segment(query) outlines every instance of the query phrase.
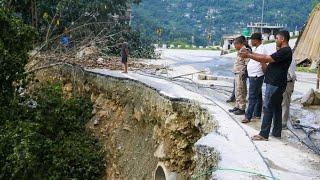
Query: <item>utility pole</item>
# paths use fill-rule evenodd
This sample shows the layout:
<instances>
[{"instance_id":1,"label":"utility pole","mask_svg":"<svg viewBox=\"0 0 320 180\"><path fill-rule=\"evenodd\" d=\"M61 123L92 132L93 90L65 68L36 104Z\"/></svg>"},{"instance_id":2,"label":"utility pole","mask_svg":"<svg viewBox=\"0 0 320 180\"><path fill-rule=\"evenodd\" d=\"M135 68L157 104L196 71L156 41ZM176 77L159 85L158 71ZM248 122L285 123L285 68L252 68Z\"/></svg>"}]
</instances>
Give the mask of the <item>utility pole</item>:
<instances>
[{"instance_id":1,"label":"utility pole","mask_svg":"<svg viewBox=\"0 0 320 180\"><path fill-rule=\"evenodd\" d=\"M261 23L261 34L263 34L263 28L262 25L263 27L264 16L264 12L265 0L263 0L262 9Z\"/></svg>"},{"instance_id":2,"label":"utility pole","mask_svg":"<svg viewBox=\"0 0 320 180\"><path fill-rule=\"evenodd\" d=\"M207 45L209 46L213 44L211 44L212 42L212 27L213 15L214 11L213 9L209 9L207 13L206 19L207 17L208 21L207 36L208 43Z\"/></svg>"}]
</instances>

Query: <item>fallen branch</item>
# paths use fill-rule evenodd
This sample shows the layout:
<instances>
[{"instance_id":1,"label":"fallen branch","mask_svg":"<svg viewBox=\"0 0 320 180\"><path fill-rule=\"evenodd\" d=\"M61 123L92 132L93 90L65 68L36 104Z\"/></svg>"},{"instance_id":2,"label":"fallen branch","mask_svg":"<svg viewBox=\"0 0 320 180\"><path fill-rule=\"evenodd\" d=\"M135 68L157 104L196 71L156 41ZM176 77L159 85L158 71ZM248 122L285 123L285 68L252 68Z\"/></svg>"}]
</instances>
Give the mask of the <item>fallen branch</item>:
<instances>
[{"instance_id":1,"label":"fallen branch","mask_svg":"<svg viewBox=\"0 0 320 180\"><path fill-rule=\"evenodd\" d=\"M49 68L56 66L62 65L75 66L69 63L61 62L58 63L50 64L45 66L39 67L25 72L24 74L28 74L41 70Z\"/></svg>"}]
</instances>

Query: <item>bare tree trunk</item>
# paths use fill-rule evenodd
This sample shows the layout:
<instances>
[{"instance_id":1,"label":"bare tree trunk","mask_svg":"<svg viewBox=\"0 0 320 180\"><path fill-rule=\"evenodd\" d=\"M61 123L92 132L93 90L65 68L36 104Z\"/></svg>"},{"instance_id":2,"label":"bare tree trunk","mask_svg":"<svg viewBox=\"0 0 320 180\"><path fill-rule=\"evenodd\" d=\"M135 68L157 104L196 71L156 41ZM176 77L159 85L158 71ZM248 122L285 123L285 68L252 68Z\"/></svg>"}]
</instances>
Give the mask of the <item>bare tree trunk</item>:
<instances>
[{"instance_id":1,"label":"bare tree trunk","mask_svg":"<svg viewBox=\"0 0 320 180\"><path fill-rule=\"evenodd\" d=\"M37 9L37 5L36 0L31 0L31 10L32 22L32 26L35 28L39 27L38 26L38 22Z\"/></svg>"},{"instance_id":2,"label":"bare tree trunk","mask_svg":"<svg viewBox=\"0 0 320 180\"><path fill-rule=\"evenodd\" d=\"M51 29L54 22L57 17L58 13L57 15L58 12L56 12L53 18L52 19L52 20L48 27L46 35L45 42L48 43L49 37L51 33Z\"/></svg>"},{"instance_id":3,"label":"bare tree trunk","mask_svg":"<svg viewBox=\"0 0 320 180\"><path fill-rule=\"evenodd\" d=\"M34 5L35 13L34 11L35 19L35 24L36 26L34 27L38 28L38 19L37 6L37 2L38 1L34 0Z\"/></svg>"}]
</instances>

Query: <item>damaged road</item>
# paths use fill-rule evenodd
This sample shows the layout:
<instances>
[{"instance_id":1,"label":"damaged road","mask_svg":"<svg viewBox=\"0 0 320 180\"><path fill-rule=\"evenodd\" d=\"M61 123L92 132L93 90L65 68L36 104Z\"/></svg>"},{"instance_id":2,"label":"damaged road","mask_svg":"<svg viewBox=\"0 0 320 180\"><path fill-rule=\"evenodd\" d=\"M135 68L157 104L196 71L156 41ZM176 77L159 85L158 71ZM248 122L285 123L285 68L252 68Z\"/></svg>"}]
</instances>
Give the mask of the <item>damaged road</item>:
<instances>
[{"instance_id":1,"label":"damaged road","mask_svg":"<svg viewBox=\"0 0 320 180\"><path fill-rule=\"evenodd\" d=\"M198 71L204 70L215 76L217 80L202 81L197 79L197 72L193 75L184 76L178 84L191 91L200 94L218 104L224 111L216 118L220 126L218 132L224 129L222 125L226 124L225 134L221 133L223 137L232 136L239 128L243 128L247 137L246 141L250 141L250 137L259 131L261 122L259 121L245 125L237 123L241 121L241 117L229 114L226 110L231 108L233 104L226 104L225 101L228 97L232 89L232 77L228 74L232 74L231 69L233 63L233 59L229 57L223 57L219 56L218 52L208 51L194 51L172 50L165 50L163 53L163 59L155 62L149 62L156 64L167 64L172 71L165 75L167 77L172 77ZM304 178L311 179L316 179L320 177L318 170L320 167L320 157L296 139L296 138L289 130L284 130L282 140L272 139L268 142L254 142L257 149L253 151L260 151L265 165L271 169L272 173L265 171L254 171L257 172L265 172L266 175L277 177L281 179L300 179ZM320 123L318 117L319 108L313 109L308 109L304 108L301 112L302 105L298 103L307 88L315 87L314 75L303 73L298 73L298 80L295 91L293 95L292 112L295 118L300 118L302 123L312 125L318 127ZM230 158L229 156L223 157L223 152L232 151L222 145L221 150L221 160L219 164L220 167L251 170L255 170L255 166L248 167L244 166L251 157L246 157L242 155ZM226 172L215 172L215 176L222 179L235 177L240 174L232 171ZM211 146L217 148L222 143L214 144L214 135L209 135L203 139L207 139L198 141L209 145L211 141ZM238 127L231 128L230 124L228 124L227 119L236 122ZM236 161L243 162L236 166L231 164ZM231 148L238 149L239 147L232 146ZM222 116L222 114L227 114L227 117ZM225 66L219 66L222 62ZM306 112L309 116L309 118L305 116ZM245 140L239 144L244 144ZM181 55L181 59L177 58ZM247 156L251 156L248 152ZM236 153L229 153L233 155ZM256 160L260 158L255 157ZM223 176L218 175L223 174Z\"/></svg>"},{"instance_id":2,"label":"damaged road","mask_svg":"<svg viewBox=\"0 0 320 180\"><path fill-rule=\"evenodd\" d=\"M156 69L152 70L156 73L151 75L151 70L130 72L126 74L105 69L75 69L70 67L55 67L57 75L45 75L42 71L41 76L52 77L57 76L65 82L66 89L73 89L90 96L94 106L94 116L87 128L104 143L108 161L105 179L110 177L124 179L152 179L156 173L156 168L164 164L165 170L176 173L175 177L184 179L188 178L247 179L263 179L267 178L280 179L319 179L320 157L305 148L286 140L271 139L267 142L252 142L249 137L259 131L258 122L248 125L239 124L240 119L225 112L231 105L223 103L230 93L232 78L218 76L217 80L203 81L197 81L197 75L189 72L197 72L201 71L200 67L213 67L207 65L212 63L212 51L207 55L201 51L203 59L198 59L197 67L191 66L195 62L187 63L178 62L175 67L170 65L176 61L182 61L177 58L146 62L167 67L168 74L158 73ZM225 60L232 64L231 58L219 60ZM163 172L159 172L160 177L167 175ZM183 76L187 72L191 75ZM221 68L221 73L225 72ZM169 77L179 77L174 79Z\"/></svg>"}]
</instances>

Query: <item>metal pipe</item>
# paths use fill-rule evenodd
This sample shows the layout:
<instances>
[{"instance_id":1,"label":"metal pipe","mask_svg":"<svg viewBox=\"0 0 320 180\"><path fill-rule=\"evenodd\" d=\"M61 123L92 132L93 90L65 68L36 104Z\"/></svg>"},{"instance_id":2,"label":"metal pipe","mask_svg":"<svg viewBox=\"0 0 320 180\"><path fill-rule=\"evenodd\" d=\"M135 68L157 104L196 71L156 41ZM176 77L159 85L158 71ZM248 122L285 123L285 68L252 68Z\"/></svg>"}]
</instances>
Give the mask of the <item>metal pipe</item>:
<instances>
[{"instance_id":1,"label":"metal pipe","mask_svg":"<svg viewBox=\"0 0 320 180\"><path fill-rule=\"evenodd\" d=\"M159 162L156 169L154 173L154 180L183 180L184 178L182 176L175 172L172 172L168 169L167 168L163 162Z\"/></svg>"}]
</instances>

